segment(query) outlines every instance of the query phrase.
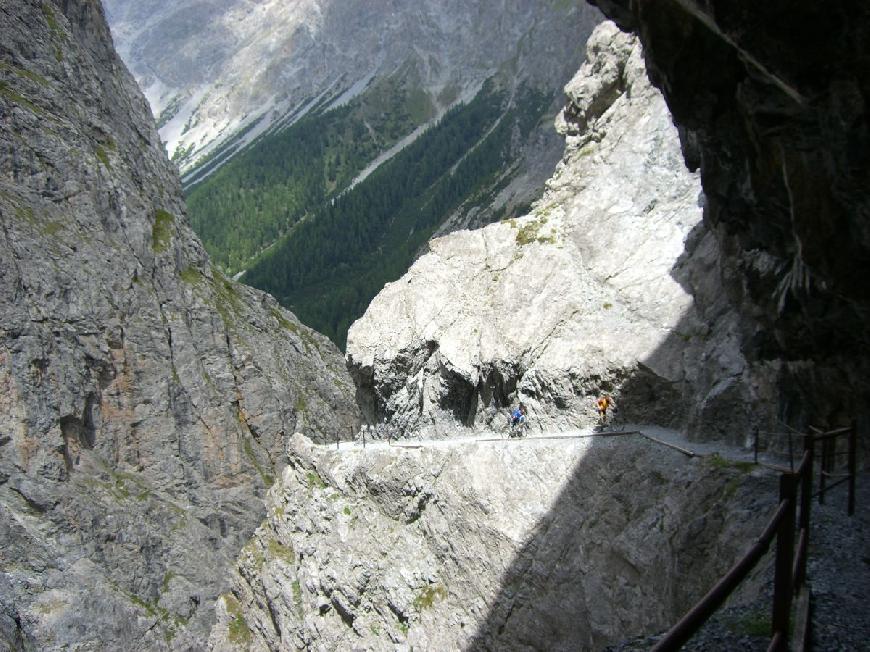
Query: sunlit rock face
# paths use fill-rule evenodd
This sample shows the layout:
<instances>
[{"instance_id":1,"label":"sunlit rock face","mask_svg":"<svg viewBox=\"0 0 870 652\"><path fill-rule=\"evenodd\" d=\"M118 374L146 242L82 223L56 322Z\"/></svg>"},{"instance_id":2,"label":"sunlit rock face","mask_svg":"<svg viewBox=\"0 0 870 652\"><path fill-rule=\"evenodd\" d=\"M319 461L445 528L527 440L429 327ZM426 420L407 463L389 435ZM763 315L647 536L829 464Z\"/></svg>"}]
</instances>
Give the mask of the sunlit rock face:
<instances>
[{"instance_id":1,"label":"sunlit rock face","mask_svg":"<svg viewBox=\"0 0 870 652\"><path fill-rule=\"evenodd\" d=\"M213 270L203 248L188 227L177 172L167 160L145 100L114 51L99 2L87 0L15 0L0 9L0 353L0 649L155 649L192 646L206 634L213 616L212 601L225 585L224 570L263 516L262 496L284 464L283 449L290 434L300 429L318 440L349 432L357 421L351 380L334 345L304 327L267 295L228 281Z\"/></svg>"},{"instance_id":2,"label":"sunlit rock face","mask_svg":"<svg viewBox=\"0 0 870 652\"><path fill-rule=\"evenodd\" d=\"M243 643L255 650L302 649L321 650L598 649L633 635L667 628L742 554L743 543L760 531L776 497L772 474L753 475L682 454L635 437L479 442L416 449L383 445L356 450L316 447L299 435L291 442L289 466L269 494L269 516L238 558L232 589L218 602L218 622L211 634L210 649L228 651Z\"/></svg>"},{"instance_id":3,"label":"sunlit rock face","mask_svg":"<svg viewBox=\"0 0 870 652\"><path fill-rule=\"evenodd\" d=\"M700 222L703 202L699 178L685 168L677 133L661 95L649 84L639 42L608 23L598 27L588 42L587 62L565 89L570 101L556 125L566 138L566 152L543 197L526 217L436 239L403 279L388 285L349 331L348 358L370 419L391 421L404 433L442 431L444 423L473 427L502 427L505 406L522 400L529 408L534 429L566 428L594 419L593 398L602 391L615 393L625 417L685 426L705 437L720 436L718 426L738 429L747 422L747 411L739 405L747 390L742 375L746 368L737 344L734 317L720 301L715 246ZM709 307L703 314L694 308L693 293L710 296Z\"/></svg>"},{"instance_id":4,"label":"sunlit rock face","mask_svg":"<svg viewBox=\"0 0 870 652\"><path fill-rule=\"evenodd\" d=\"M846 1L771 3L726 0L673 2L598 0L592 2L642 40L651 80L661 89L684 138L686 163L700 171L707 200L703 223L714 233L725 297L739 316L740 345L755 374L765 379L757 397L781 419L799 427L843 422L856 417L865 433L870 402L870 339L867 326L870 300L870 66L866 47L870 33L870 12L866 4Z\"/></svg>"}]
</instances>

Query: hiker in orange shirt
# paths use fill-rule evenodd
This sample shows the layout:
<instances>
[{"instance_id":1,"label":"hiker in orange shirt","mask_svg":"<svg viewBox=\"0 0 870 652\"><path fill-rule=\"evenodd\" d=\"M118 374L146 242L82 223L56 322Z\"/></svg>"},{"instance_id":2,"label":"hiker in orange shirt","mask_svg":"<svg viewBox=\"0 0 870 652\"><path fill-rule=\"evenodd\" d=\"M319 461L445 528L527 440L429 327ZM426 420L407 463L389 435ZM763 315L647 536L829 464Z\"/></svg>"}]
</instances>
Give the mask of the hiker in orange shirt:
<instances>
[{"instance_id":1,"label":"hiker in orange shirt","mask_svg":"<svg viewBox=\"0 0 870 652\"><path fill-rule=\"evenodd\" d=\"M597 399L596 404L600 419L600 423L602 424L606 423L607 417L607 411L613 404L613 399L609 394L605 394Z\"/></svg>"}]
</instances>

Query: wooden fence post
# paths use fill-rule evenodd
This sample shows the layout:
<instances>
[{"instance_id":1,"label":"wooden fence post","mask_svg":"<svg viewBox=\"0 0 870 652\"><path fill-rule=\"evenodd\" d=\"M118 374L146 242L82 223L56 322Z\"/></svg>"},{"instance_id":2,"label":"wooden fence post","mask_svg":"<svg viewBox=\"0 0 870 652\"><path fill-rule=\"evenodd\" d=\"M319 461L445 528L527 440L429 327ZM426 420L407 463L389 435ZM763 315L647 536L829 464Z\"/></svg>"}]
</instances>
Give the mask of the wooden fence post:
<instances>
[{"instance_id":1,"label":"wooden fence post","mask_svg":"<svg viewBox=\"0 0 870 652\"><path fill-rule=\"evenodd\" d=\"M784 642L783 650L787 649L788 644L790 613L793 594L793 584L792 580L793 566L795 520L795 502L798 478L795 474L785 473L780 476L780 502L786 501L788 506L777 529L772 627L772 635L781 634L780 640Z\"/></svg>"},{"instance_id":2,"label":"wooden fence post","mask_svg":"<svg viewBox=\"0 0 870 652\"><path fill-rule=\"evenodd\" d=\"M809 543L814 465L815 437L811 432L805 436L804 444L806 463L803 469L803 474L800 479L801 485L800 512L798 524L798 529L803 539L803 546L794 580L796 590L802 586L806 577L806 568Z\"/></svg>"},{"instance_id":3,"label":"wooden fence post","mask_svg":"<svg viewBox=\"0 0 870 652\"><path fill-rule=\"evenodd\" d=\"M829 444L830 440L826 438L822 440L822 445L820 467L819 492L819 504L824 504L825 495L827 480L829 449Z\"/></svg>"},{"instance_id":4,"label":"wooden fence post","mask_svg":"<svg viewBox=\"0 0 870 652\"><path fill-rule=\"evenodd\" d=\"M857 468L857 420L853 420L851 424L851 429L848 435L848 471L849 475L848 486L848 515L853 517L855 509L855 488Z\"/></svg>"}]
</instances>

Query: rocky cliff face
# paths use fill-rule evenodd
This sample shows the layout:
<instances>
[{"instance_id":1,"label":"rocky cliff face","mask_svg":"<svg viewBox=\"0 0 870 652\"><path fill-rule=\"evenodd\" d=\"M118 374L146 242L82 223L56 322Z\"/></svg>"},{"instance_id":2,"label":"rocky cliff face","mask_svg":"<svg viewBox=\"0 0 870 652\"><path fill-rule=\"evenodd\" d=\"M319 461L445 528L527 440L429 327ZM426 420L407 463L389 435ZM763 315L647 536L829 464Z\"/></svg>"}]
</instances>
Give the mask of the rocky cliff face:
<instances>
[{"instance_id":1,"label":"rocky cliff face","mask_svg":"<svg viewBox=\"0 0 870 652\"><path fill-rule=\"evenodd\" d=\"M725 297L739 315L739 342L753 369L770 379L760 397L784 420L800 427L808 423L837 424L855 416L866 432L870 391L868 383L868 273L870 242L870 63L866 46L870 28L870 7L849 1L766 3L686 0L664 4L650 1L594 0L594 4L641 38L651 79L662 91L683 137L687 165L700 170L707 202L703 222L715 236Z\"/></svg>"},{"instance_id":2,"label":"rocky cliff face","mask_svg":"<svg viewBox=\"0 0 870 652\"><path fill-rule=\"evenodd\" d=\"M707 436L726 412L729 426L738 426L748 418L740 403L744 362L733 334L734 318L716 299L721 289L708 272L718 264L711 238L700 223L703 200L699 179L683 166L679 139L661 95L647 81L640 44L609 23L598 27L588 41L587 62L566 88L570 101L557 125L567 140L565 157L530 215L470 232L459 232L435 241L404 278L386 287L349 331L347 354L370 420L395 422L405 433L437 429L444 423L475 427L503 426L505 406L522 400L529 407L533 428L562 428L594 420L593 398L602 391L615 392L625 417L684 425ZM703 314L695 308L692 293L711 298Z\"/></svg>"},{"instance_id":3,"label":"rocky cliff face","mask_svg":"<svg viewBox=\"0 0 870 652\"><path fill-rule=\"evenodd\" d=\"M201 246L187 226L177 174L165 157L147 105L114 52L99 2L21 0L0 7L0 261L0 642L15 649L183 648L201 639L213 616L210 601L224 587L223 569L262 517L262 494L283 465L284 438L298 429L320 439L350 430L357 418L350 381L338 352L326 339L308 330L267 296L231 282L213 271Z\"/></svg>"},{"instance_id":4,"label":"rocky cliff face","mask_svg":"<svg viewBox=\"0 0 870 652\"><path fill-rule=\"evenodd\" d=\"M222 597L210 643L214 650L353 649L379 650L536 649L568 650L597 649L631 635L667 628L741 553L742 543L759 531L775 495L772 479L714 465L629 436L625 437L443 444L437 447L369 446L367 450L314 446L300 435L293 439L288 467L269 495L269 516L240 555L232 591Z\"/></svg>"}]
</instances>

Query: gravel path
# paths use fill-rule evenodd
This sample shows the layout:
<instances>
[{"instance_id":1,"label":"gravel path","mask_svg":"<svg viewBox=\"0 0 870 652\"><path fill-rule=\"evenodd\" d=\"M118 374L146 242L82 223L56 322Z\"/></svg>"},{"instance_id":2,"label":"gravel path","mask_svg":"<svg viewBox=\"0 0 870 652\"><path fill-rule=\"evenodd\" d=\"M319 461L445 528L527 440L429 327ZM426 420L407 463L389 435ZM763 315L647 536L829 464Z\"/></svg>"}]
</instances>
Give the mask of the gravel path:
<instances>
[{"instance_id":1,"label":"gravel path","mask_svg":"<svg viewBox=\"0 0 870 652\"><path fill-rule=\"evenodd\" d=\"M856 514L850 518L846 512L846 487L841 486L831 490L824 505L813 503L808 570L808 583L812 592L811 633L811 649L820 652L870 652L870 508L870 471L858 475L856 490ZM755 581L761 587L753 597L737 595L732 604L728 602L682 650L690 652L767 651L770 639L770 620L773 590L772 551L761 562L764 567ZM652 636L637 638L606 649L610 652L632 652L649 649L661 637Z\"/></svg>"}]
</instances>

